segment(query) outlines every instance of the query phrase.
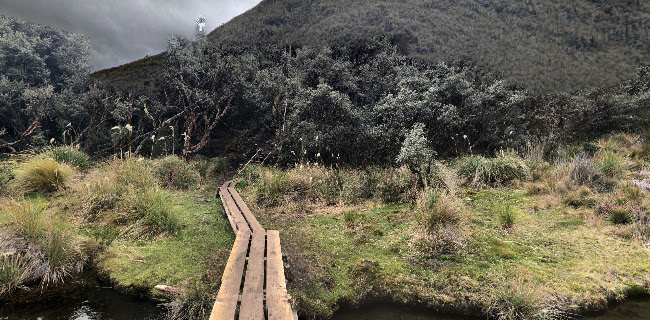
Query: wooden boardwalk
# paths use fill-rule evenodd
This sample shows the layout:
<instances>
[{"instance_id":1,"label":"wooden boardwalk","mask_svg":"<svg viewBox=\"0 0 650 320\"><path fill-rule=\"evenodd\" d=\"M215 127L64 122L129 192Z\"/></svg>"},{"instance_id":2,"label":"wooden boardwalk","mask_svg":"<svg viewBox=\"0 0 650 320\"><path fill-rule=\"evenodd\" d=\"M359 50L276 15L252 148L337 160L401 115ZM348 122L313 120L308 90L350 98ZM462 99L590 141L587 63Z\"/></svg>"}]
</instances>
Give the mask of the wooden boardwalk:
<instances>
[{"instance_id":1,"label":"wooden boardwalk","mask_svg":"<svg viewBox=\"0 0 650 320\"><path fill-rule=\"evenodd\" d=\"M265 319L274 320L290 320L296 317L289 302L290 297L287 293L281 251L279 231L267 231L261 226L235 189L233 182L227 182L219 188L219 194L232 228L236 235L236 238L223 274L221 286L211 313L210 320L226 319L231 320L238 314L238 319L255 320Z\"/></svg>"}]
</instances>

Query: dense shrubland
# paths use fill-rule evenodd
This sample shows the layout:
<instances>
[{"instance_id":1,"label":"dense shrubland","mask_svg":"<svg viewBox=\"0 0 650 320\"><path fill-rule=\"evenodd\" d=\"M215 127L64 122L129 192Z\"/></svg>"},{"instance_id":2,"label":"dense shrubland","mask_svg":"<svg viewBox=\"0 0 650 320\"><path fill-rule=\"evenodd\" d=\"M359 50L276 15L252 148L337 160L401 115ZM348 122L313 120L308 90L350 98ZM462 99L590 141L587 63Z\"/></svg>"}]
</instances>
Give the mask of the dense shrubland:
<instances>
[{"instance_id":1,"label":"dense shrubland","mask_svg":"<svg viewBox=\"0 0 650 320\"><path fill-rule=\"evenodd\" d=\"M421 126L431 151L443 158L467 154L493 155L503 149L523 150L530 145L541 145L545 156L551 155L560 145L596 138L613 130L640 130L648 117L645 106L650 92L650 70L640 67L635 77L614 87L577 92L540 95L506 83L499 75L486 72L474 64L461 61L432 64L410 59L388 40L374 39L359 40L333 47L213 46L203 35L192 40L170 37L163 81L156 92L140 96L91 83L81 62L70 72L40 64L40 73L28 72L20 64L4 74L6 110L25 110L19 117L3 117L5 152L49 144L73 144L95 156L125 154L160 156L174 153L187 158L199 154L251 152L256 142L274 160L286 165L305 161L344 165L393 165L406 137L414 126ZM69 43L65 55L80 58L88 55L72 35L60 33ZM3 18L3 25L17 35L28 34L19 28L12 28L13 19ZM27 48L36 59L43 59L49 53ZM30 88L16 88L18 84L30 84ZM43 73L38 82L33 76ZM41 27L29 25L35 31ZM37 44L36 38L27 42Z\"/></svg>"}]
</instances>

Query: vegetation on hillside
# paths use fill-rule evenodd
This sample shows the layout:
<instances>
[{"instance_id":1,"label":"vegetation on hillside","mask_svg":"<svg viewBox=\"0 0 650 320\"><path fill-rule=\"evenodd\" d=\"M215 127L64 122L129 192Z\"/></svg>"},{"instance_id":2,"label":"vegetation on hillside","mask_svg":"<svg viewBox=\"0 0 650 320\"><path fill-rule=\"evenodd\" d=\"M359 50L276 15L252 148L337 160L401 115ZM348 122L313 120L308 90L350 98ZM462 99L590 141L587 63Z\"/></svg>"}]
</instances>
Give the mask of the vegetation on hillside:
<instances>
[{"instance_id":1,"label":"vegetation on hillside","mask_svg":"<svg viewBox=\"0 0 650 320\"><path fill-rule=\"evenodd\" d=\"M468 59L479 63L482 69L503 73L508 84L521 85L534 92L560 92L612 86L633 76L636 68L649 60L650 54L647 44L650 40L648 19L650 6L647 2L635 0L604 0L600 1L574 0L567 1L465 0L358 1L342 0L333 1L265 0L254 8L214 30L208 37L213 44L235 43L247 45L269 44L296 47L347 46L359 39L376 38L387 38L399 47L401 52L413 57L434 63L460 59ZM96 78L148 91L152 74L162 75L162 69L151 66L163 64L163 56L157 56L95 74Z\"/></svg>"}]
</instances>

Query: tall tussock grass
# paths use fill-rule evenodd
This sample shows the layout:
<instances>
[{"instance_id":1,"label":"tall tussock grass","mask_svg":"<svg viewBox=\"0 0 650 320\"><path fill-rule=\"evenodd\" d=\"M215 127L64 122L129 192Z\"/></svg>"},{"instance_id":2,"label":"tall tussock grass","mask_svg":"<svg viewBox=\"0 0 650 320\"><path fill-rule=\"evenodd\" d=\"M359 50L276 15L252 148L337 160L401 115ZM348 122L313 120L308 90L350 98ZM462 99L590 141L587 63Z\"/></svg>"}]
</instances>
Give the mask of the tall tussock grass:
<instances>
[{"instance_id":1,"label":"tall tussock grass","mask_svg":"<svg viewBox=\"0 0 650 320\"><path fill-rule=\"evenodd\" d=\"M180 228L178 214L174 209L173 196L162 188L154 175L155 165L148 161L114 160L90 172L83 183L75 184L71 193L75 195L72 198L75 203L71 204L77 216L86 221L97 223L106 228L117 228L119 234L128 237L148 237L163 233L176 233Z\"/></svg>"},{"instance_id":2,"label":"tall tussock grass","mask_svg":"<svg viewBox=\"0 0 650 320\"><path fill-rule=\"evenodd\" d=\"M462 158L456 163L456 167L458 174L466 179L472 185L477 187L490 186L500 186L507 185L516 180L523 181L530 179L530 170L523 159L515 155L507 153L501 153L497 158L486 158L482 156L471 156Z\"/></svg>"},{"instance_id":3,"label":"tall tussock grass","mask_svg":"<svg viewBox=\"0 0 650 320\"><path fill-rule=\"evenodd\" d=\"M71 274L82 270L92 251L92 246L73 232L71 224L63 218L48 212L46 204L38 200L23 200L6 202L0 210L0 214L5 222L3 232L13 232L17 238L8 243L19 241L25 244L16 243L12 246L18 251L18 261L8 261L14 263L13 269L19 268L23 273L13 270L13 283L16 284L22 281L39 280L43 286L58 284ZM10 290L9 286L5 290Z\"/></svg>"},{"instance_id":4,"label":"tall tussock grass","mask_svg":"<svg viewBox=\"0 0 650 320\"><path fill-rule=\"evenodd\" d=\"M194 167L176 155L171 155L154 161L154 173L164 187L179 190L186 190L198 186L201 180L201 175Z\"/></svg>"},{"instance_id":5,"label":"tall tussock grass","mask_svg":"<svg viewBox=\"0 0 650 320\"><path fill-rule=\"evenodd\" d=\"M417 197L416 206L422 221L429 233L434 233L442 227L455 225L460 219L460 207L453 194L444 190L430 188L424 191Z\"/></svg>"},{"instance_id":6,"label":"tall tussock grass","mask_svg":"<svg viewBox=\"0 0 650 320\"><path fill-rule=\"evenodd\" d=\"M68 165L59 163L51 158L39 158L37 157L20 165L16 171L15 181L18 188L25 192L30 192L51 193L65 188L66 184L74 173L74 169Z\"/></svg>"},{"instance_id":7,"label":"tall tussock grass","mask_svg":"<svg viewBox=\"0 0 650 320\"><path fill-rule=\"evenodd\" d=\"M294 201L306 201L327 204L333 204L342 203L355 204L367 199L377 199L389 203L403 201L410 201L413 197L412 175L407 168L387 169L373 167L362 170L347 168L330 168L316 164L301 165L285 170L255 166L250 166L241 172L238 188L251 188L258 204L271 207Z\"/></svg>"},{"instance_id":8,"label":"tall tussock grass","mask_svg":"<svg viewBox=\"0 0 650 320\"><path fill-rule=\"evenodd\" d=\"M69 146L60 146L47 149L43 152L42 152L40 156L53 159L57 162L62 164L66 164L74 167L82 171L88 170L91 166L90 159L88 155L77 147Z\"/></svg>"}]
</instances>

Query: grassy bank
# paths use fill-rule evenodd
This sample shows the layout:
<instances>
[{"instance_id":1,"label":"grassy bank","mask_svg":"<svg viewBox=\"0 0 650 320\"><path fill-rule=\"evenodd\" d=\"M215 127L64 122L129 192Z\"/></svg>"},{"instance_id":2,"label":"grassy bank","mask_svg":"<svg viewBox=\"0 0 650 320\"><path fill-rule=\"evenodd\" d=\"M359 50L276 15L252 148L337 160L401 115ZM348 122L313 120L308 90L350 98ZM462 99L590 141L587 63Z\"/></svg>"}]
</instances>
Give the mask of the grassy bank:
<instances>
[{"instance_id":1,"label":"grassy bank","mask_svg":"<svg viewBox=\"0 0 650 320\"><path fill-rule=\"evenodd\" d=\"M88 268L95 269L99 275L114 285L117 289L171 302L170 314L173 318L188 319L200 318L210 311L234 237L225 218L221 214L221 203L214 197L215 181L225 168L223 159L196 159L189 164L175 156L156 160L135 159L115 160L97 164L91 163L87 156L73 148L61 147L47 150L36 154L15 157L2 163L2 205L0 211L0 247L2 255L2 272L0 276L0 297L33 285L39 285L43 288L54 286ZM166 285L179 289L173 294L153 290L155 285Z\"/></svg>"},{"instance_id":2,"label":"grassy bank","mask_svg":"<svg viewBox=\"0 0 650 320\"><path fill-rule=\"evenodd\" d=\"M608 303L648 292L650 280L650 251L648 247L649 198L644 191L647 147L637 135L616 135L599 141L565 149L546 161L532 149L522 156L507 152L490 159L473 156L438 164L425 187L419 187L406 169L347 170L305 164L285 171L254 167L245 171L239 184L247 201L254 206L266 228L282 230L283 251L289 255L287 273L290 291L302 315L329 318L341 304L358 304L373 301L388 301L438 310L471 314L485 314L501 319L560 318L606 308Z\"/></svg>"}]
</instances>

